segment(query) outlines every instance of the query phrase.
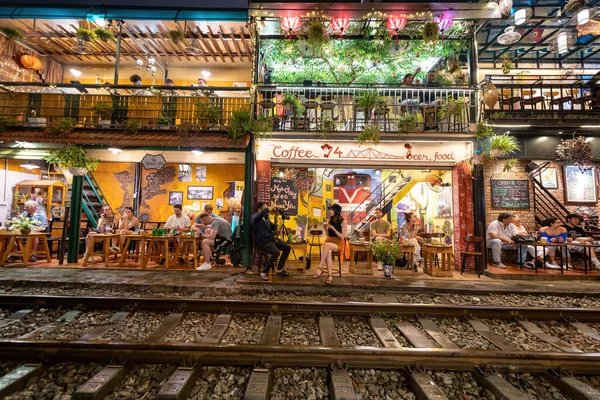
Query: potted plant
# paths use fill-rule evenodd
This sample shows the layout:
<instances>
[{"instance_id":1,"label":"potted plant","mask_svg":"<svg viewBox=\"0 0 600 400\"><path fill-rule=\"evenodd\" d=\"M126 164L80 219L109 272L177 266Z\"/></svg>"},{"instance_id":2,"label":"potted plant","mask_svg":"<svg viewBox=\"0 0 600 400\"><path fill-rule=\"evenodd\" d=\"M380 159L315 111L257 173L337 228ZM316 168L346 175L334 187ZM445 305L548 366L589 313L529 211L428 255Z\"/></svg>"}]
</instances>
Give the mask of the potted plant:
<instances>
[{"instance_id":1,"label":"potted plant","mask_svg":"<svg viewBox=\"0 0 600 400\"><path fill-rule=\"evenodd\" d=\"M65 147L59 150L50 150L48 155L41 158L48 163L60 169L67 169L73 176L83 176L89 171L95 171L99 163L99 159L89 158L86 157L86 150L78 145Z\"/></svg>"},{"instance_id":2,"label":"potted plant","mask_svg":"<svg viewBox=\"0 0 600 400\"><path fill-rule=\"evenodd\" d=\"M558 162L564 165L577 165L582 172L584 172L592 167L593 161L591 143L587 142L583 136L579 136L575 138L566 140L562 139L556 149L557 157L557 162Z\"/></svg>"},{"instance_id":3,"label":"potted plant","mask_svg":"<svg viewBox=\"0 0 600 400\"><path fill-rule=\"evenodd\" d=\"M48 123L44 131L47 134L59 136L72 132L76 125L77 125L77 121L75 119L68 117L60 117L52 120Z\"/></svg>"},{"instance_id":4,"label":"potted plant","mask_svg":"<svg viewBox=\"0 0 600 400\"><path fill-rule=\"evenodd\" d=\"M96 39L96 35L93 31L86 28L81 27L77 29L76 35L78 39L83 41L85 42L89 42Z\"/></svg>"},{"instance_id":5,"label":"potted plant","mask_svg":"<svg viewBox=\"0 0 600 400\"><path fill-rule=\"evenodd\" d=\"M40 221L34 220L27 217L15 217L6 223L11 226L8 228L14 232L19 232L24 235L31 233L32 231L36 231L43 230L40 225L41 225Z\"/></svg>"},{"instance_id":6,"label":"potted plant","mask_svg":"<svg viewBox=\"0 0 600 400\"><path fill-rule=\"evenodd\" d=\"M249 111L243 111L234 111L231 118L227 129L229 134L229 136L233 143L235 143L245 134L251 131L253 126L253 123L251 115Z\"/></svg>"},{"instance_id":7,"label":"potted plant","mask_svg":"<svg viewBox=\"0 0 600 400\"><path fill-rule=\"evenodd\" d=\"M23 37L21 33L18 29L7 27L0 27L0 31L2 31L8 38L13 40L16 41L23 39Z\"/></svg>"},{"instance_id":8,"label":"potted plant","mask_svg":"<svg viewBox=\"0 0 600 400\"><path fill-rule=\"evenodd\" d=\"M437 42L439 35L439 28L437 24L433 21L428 21L424 23L422 33L422 38L425 43L433 43Z\"/></svg>"},{"instance_id":9,"label":"potted plant","mask_svg":"<svg viewBox=\"0 0 600 400\"><path fill-rule=\"evenodd\" d=\"M380 137L379 127L375 124L367 124L363 126L363 131L358 135L360 136L355 137L359 144L363 144L369 142L377 145L380 141L381 135Z\"/></svg>"},{"instance_id":10,"label":"potted plant","mask_svg":"<svg viewBox=\"0 0 600 400\"><path fill-rule=\"evenodd\" d=\"M105 129L109 128L112 122L113 107L112 104L105 102L96 103L92 109L92 112L99 116L100 120L99 121L100 126Z\"/></svg>"},{"instance_id":11,"label":"potted plant","mask_svg":"<svg viewBox=\"0 0 600 400\"><path fill-rule=\"evenodd\" d=\"M37 115L37 111L33 108L30 112L30 117L28 117L28 121L30 126L33 127L45 127L47 122L46 118L38 118Z\"/></svg>"},{"instance_id":12,"label":"potted plant","mask_svg":"<svg viewBox=\"0 0 600 400\"><path fill-rule=\"evenodd\" d=\"M310 21L307 27L307 39L306 43L314 49L318 49L324 45L327 41L327 36L325 30L325 26L321 20L316 19L311 21Z\"/></svg>"},{"instance_id":13,"label":"potted plant","mask_svg":"<svg viewBox=\"0 0 600 400\"><path fill-rule=\"evenodd\" d=\"M356 106L364 112L364 120L366 124L370 120L372 111L377 107L380 101L380 97L378 91L364 91L359 94L356 98Z\"/></svg>"},{"instance_id":14,"label":"potted plant","mask_svg":"<svg viewBox=\"0 0 600 400\"><path fill-rule=\"evenodd\" d=\"M206 122L205 126L208 126L209 130L211 128L219 127L219 123L221 118L221 107L215 104L204 102L198 101L196 105L199 111L199 119Z\"/></svg>"},{"instance_id":15,"label":"potted plant","mask_svg":"<svg viewBox=\"0 0 600 400\"><path fill-rule=\"evenodd\" d=\"M274 121L273 117L265 115L259 115L255 121L254 121L252 130L256 137L261 138L270 137L273 130Z\"/></svg>"},{"instance_id":16,"label":"potted plant","mask_svg":"<svg viewBox=\"0 0 600 400\"><path fill-rule=\"evenodd\" d=\"M111 32L105 29L101 28L98 28L93 31L97 38L105 42L114 39L114 34Z\"/></svg>"},{"instance_id":17,"label":"potted plant","mask_svg":"<svg viewBox=\"0 0 600 400\"><path fill-rule=\"evenodd\" d=\"M7 129L15 125L16 125L17 121L16 119L12 117L8 117L0 115L0 133L6 132L6 128Z\"/></svg>"},{"instance_id":18,"label":"potted plant","mask_svg":"<svg viewBox=\"0 0 600 400\"><path fill-rule=\"evenodd\" d=\"M401 254L402 250L398 242L399 241L385 240L381 240L374 243L371 248L372 252L378 260L384 264L384 276L388 278L392 276L393 271L393 267L396 261Z\"/></svg>"},{"instance_id":19,"label":"potted plant","mask_svg":"<svg viewBox=\"0 0 600 400\"><path fill-rule=\"evenodd\" d=\"M520 150L517 138L508 134L495 134L489 137L489 142L488 147L485 153L490 159L494 159L500 157L512 154Z\"/></svg>"},{"instance_id":20,"label":"potted plant","mask_svg":"<svg viewBox=\"0 0 600 400\"><path fill-rule=\"evenodd\" d=\"M335 123L328 114L324 114L321 118L319 126L319 137L323 139L327 139L328 138L330 133L336 130L336 125Z\"/></svg>"},{"instance_id":21,"label":"potted plant","mask_svg":"<svg viewBox=\"0 0 600 400\"><path fill-rule=\"evenodd\" d=\"M173 43L177 44L178 43L182 40L183 40L185 36L184 32L182 32L178 30L173 30L169 31L169 37Z\"/></svg>"},{"instance_id":22,"label":"potted plant","mask_svg":"<svg viewBox=\"0 0 600 400\"><path fill-rule=\"evenodd\" d=\"M420 114L412 113L404 113L398 117L398 134L405 134L418 131L419 122L419 118Z\"/></svg>"},{"instance_id":23,"label":"potted plant","mask_svg":"<svg viewBox=\"0 0 600 400\"><path fill-rule=\"evenodd\" d=\"M171 124L171 119L165 116L162 116L162 115L158 117L157 116L156 123L157 124L159 129L169 129L169 128Z\"/></svg>"},{"instance_id":24,"label":"potted plant","mask_svg":"<svg viewBox=\"0 0 600 400\"><path fill-rule=\"evenodd\" d=\"M122 126L125 132L131 134L137 134L142 125L140 121L135 119L126 119L122 124Z\"/></svg>"},{"instance_id":25,"label":"potted plant","mask_svg":"<svg viewBox=\"0 0 600 400\"><path fill-rule=\"evenodd\" d=\"M505 160L503 168L503 172L511 172L518 162L518 159L514 158L510 158L510 159Z\"/></svg>"},{"instance_id":26,"label":"potted plant","mask_svg":"<svg viewBox=\"0 0 600 400\"><path fill-rule=\"evenodd\" d=\"M296 116L301 115L304 111L304 107L298 98L291 92L286 92L282 100L282 104L285 110L290 111Z\"/></svg>"}]
</instances>

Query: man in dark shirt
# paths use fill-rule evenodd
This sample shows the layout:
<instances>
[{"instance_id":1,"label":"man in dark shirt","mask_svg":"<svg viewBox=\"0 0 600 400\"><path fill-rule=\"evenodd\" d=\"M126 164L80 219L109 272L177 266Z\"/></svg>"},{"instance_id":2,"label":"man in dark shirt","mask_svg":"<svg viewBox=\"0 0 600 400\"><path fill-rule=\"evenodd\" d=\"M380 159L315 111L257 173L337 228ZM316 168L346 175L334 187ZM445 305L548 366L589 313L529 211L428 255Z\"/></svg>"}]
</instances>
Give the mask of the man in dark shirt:
<instances>
[{"instance_id":1,"label":"man in dark shirt","mask_svg":"<svg viewBox=\"0 0 600 400\"><path fill-rule=\"evenodd\" d=\"M257 248L269 254L269 257L259 277L263 280L269 280L268 274L278 256L280 255L277 271L277 275L282 276L289 276L288 272L284 270L285 263L292 248L287 244L275 239L274 234L277 227L277 213L275 216L275 224L269 220L269 209L265 203L259 202L257 205L257 212L252 217L252 225L254 236L254 243Z\"/></svg>"},{"instance_id":2,"label":"man in dark shirt","mask_svg":"<svg viewBox=\"0 0 600 400\"><path fill-rule=\"evenodd\" d=\"M580 215L572 213L567 215L567 224L563 225L566 230L567 228L567 242L575 244L573 246L569 246L569 251L586 254L589 251L591 262L596 269L600 268L600 262L597 257L597 252L600 252L600 247L592 248L588 248L576 245L585 242L581 239L585 237L585 232L583 228L579 226L582 221L582 217Z\"/></svg>"}]
</instances>

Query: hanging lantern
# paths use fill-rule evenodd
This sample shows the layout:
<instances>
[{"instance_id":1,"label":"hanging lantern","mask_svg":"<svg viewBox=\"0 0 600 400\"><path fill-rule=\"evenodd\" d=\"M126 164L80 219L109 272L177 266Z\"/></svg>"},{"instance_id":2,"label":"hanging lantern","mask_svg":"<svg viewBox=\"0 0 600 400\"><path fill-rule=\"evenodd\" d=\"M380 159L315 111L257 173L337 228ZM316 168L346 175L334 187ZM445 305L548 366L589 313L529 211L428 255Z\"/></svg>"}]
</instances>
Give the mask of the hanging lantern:
<instances>
[{"instance_id":1,"label":"hanging lantern","mask_svg":"<svg viewBox=\"0 0 600 400\"><path fill-rule=\"evenodd\" d=\"M143 65L143 61L139 59L136 60L137 69L140 70Z\"/></svg>"},{"instance_id":2,"label":"hanging lantern","mask_svg":"<svg viewBox=\"0 0 600 400\"><path fill-rule=\"evenodd\" d=\"M483 91L484 91L483 98L485 104L489 109L493 109L497 103L499 99L499 94L497 89L495 85L490 80L484 88Z\"/></svg>"},{"instance_id":3,"label":"hanging lantern","mask_svg":"<svg viewBox=\"0 0 600 400\"><path fill-rule=\"evenodd\" d=\"M302 20L298 17L283 17L280 25L282 30L289 35L290 39L291 39L292 34L296 34L300 29L302 25Z\"/></svg>"},{"instance_id":4,"label":"hanging lantern","mask_svg":"<svg viewBox=\"0 0 600 400\"><path fill-rule=\"evenodd\" d=\"M408 20L404 17L392 17L394 18L389 18L386 23L386 27L389 33L395 37L395 39L397 39L400 31L404 28Z\"/></svg>"},{"instance_id":5,"label":"hanging lantern","mask_svg":"<svg viewBox=\"0 0 600 400\"><path fill-rule=\"evenodd\" d=\"M24 55L20 57L20 61L21 63L26 69L41 70L43 66L41 60L33 56L29 55Z\"/></svg>"},{"instance_id":6,"label":"hanging lantern","mask_svg":"<svg viewBox=\"0 0 600 400\"><path fill-rule=\"evenodd\" d=\"M437 17L435 17L434 21L435 21L439 28L442 32L446 30L451 28L453 23L453 18L451 15L447 14L442 14Z\"/></svg>"},{"instance_id":7,"label":"hanging lantern","mask_svg":"<svg viewBox=\"0 0 600 400\"><path fill-rule=\"evenodd\" d=\"M345 32L346 34L350 25L350 21L349 18L333 18L331 26L334 33L339 33L340 37L341 35L342 37Z\"/></svg>"},{"instance_id":8,"label":"hanging lantern","mask_svg":"<svg viewBox=\"0 0 600 400\"><path fill-rule=\"evenodd\" d=\"M499 0L499 8L502 16L506 17L510 15L511 10L513 6L513 0Z\"/></svg>"}]
</instances>

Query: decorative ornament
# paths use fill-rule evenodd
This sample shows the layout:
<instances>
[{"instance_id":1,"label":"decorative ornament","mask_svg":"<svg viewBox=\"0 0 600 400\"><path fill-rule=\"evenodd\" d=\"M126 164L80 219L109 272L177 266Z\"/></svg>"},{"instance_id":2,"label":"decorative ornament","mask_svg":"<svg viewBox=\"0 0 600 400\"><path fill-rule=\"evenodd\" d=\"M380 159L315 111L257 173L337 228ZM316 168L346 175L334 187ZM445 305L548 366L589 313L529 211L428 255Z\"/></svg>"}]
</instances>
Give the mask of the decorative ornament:
<instances>
[{"instance_id":1,"label":"decorative ornament","mask_svg":"<svg viewBox=\"0 0 600 400\"><path fill-rule=\"evenodd\" d=\"M398 36L400 31L404 28L407 22L407 21L406 17L391 17L393 18L389 18L386 22L386 28L391 35L397 40L398 40Z\"/></svg>"},{"instance_id":2,"label":"decorative ornament","mask_svg":"<svg viewBox=\"0 0 600 400\"><path fill-rule=\"evenodd\" d=\"M565 10L570 13L574 13L578 11L584 7L585 5L585 0L568 0L565 6Z\"/></svg>"},{"instance_id":3,"label":"decorative ornament","mask_svg":"<svg viewBox=\"0 0 600 400\"><path fill-rule=\"evenodd\" d=\"M21 63L26 69L30 69L38 71L42 69L43 66L41 60L33 56L29 55L23 55L19 58Z\"/></svg>"},{"instance_id":4,"label":"decorative ornament","mask_svg":"<svg viewBox=\"0 0 600 400\"><path fill-rule=\"evenodd\" d=\"M513 6L513 0L500 0L499 3L499 8L502 16L507 18L510 14L511 10Z\"/></svg>"},{"instance_id":5,"label":"decorative ornament","mask_svg":"<svg viewBox=\"0 0 600 400\"><path fill-rule=\"evenodd\" d=\"M432 21L426 21L423 27L422 34L423 41L427 43L433 43L437 42L439 34L439 28L436 22Z\"/></svg>"},{"instance_id":6,"label":"decorative ornament","mask_svg":"<svg viewBox=\"0 0 600 400\"><path fill-rule=\"evenodd\" d=\"M496 86L490 80L484 88L484 92L483 97L484 103L489 109L493 109L497 103L499 99L499 94Z\"/></svg>"},{"instance_id":7,"label":"decorative ornament","mask_svg":"<svg viewBox=\"0 0 600 400\"><path fill-rule=\"evenodd\" d=\"M297 34L297 33L300 29L302 26L302 22L300 18L298 17L283 17L280 25L282 30L287 34L288 34L290 39L292 38L292 34Z\"/></svg>"},{"instance_id":8,"label":"decorative ornament","mask_svg":"<svg viewBox=\"0 0 600 400\"><path fill-rule=\"evenodd\" d=\"M556 148L557 157L556 161L564 165L573 165L578 166L582 173L593 168L593 160L591 143L587 142L583 136L579 136L573 139L561 139L561 143Z\"/></svg>"},{"instance_id":9,"label":"decorative ornament","mask_svg":"<svg viewBox=\"0 0 600 400\"><path fill-rule=\"evenodd\" d=\"M512 68L514 68L514 65L510 56L506 55L505 55L503 59L501 67L502 69L503 74L509 74Z\"/></svg>"},{"instance_id":10,"label":"decorative ornament","mask_svg":"<svg viewBox=\"0 0 600 400\"><path fill-rule=\"evenodd\" d=\"M440 31L442 31L442 32L451 28L453 23L453 18L451 15L447 14L442 14L437 17L435 17L434 21L438 26Z\"/></svg>"},{"instance_id":11,"label":"decorative ornament","mask_svg":"<svg viewBox=\"0 0 600 400\"><path fill-rule=\"evenodd\" d=\"M138 59L139 60L136 60L137 69L140 70L141 70L141 68L143 65L143 61Z\"/></svg>"},{"instance_id":12,"label":"decorative ornament","mask_svg":"<svg viewBox=\"0 0 600 400\"><path fill-rule=\"evenodd\" d=\"M156 76L155 75L157 68L155 66L151 66L150 69L151 74L152 72L152 76Z\"/></svg>"},{"instance_id":13,"label":"decorative ornament","mask_svg":"<svg viewBox=\"0 0 600 400\"><path fill-rule=\"evenodd\" d=\"M349 30L350 22L349 18L333 18L332 20L331 27L333 32L335 33L339 33L340 37Z\"/></svg>"}]
</instances>

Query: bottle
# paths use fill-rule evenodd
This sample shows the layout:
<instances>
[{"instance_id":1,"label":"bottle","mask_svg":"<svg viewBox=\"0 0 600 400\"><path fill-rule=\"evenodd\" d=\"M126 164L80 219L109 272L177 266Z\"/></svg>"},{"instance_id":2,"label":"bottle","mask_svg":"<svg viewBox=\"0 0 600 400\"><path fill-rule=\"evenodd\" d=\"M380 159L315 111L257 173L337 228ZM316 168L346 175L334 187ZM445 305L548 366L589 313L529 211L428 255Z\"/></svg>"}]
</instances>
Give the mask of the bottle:
<instances>
[{"instance_id":1,"label":"bottle","mask_svg":"<svg viewBox=\"0 0 600 400\"><path fill-rule=\"evenodd\" d=\"M105 232L108 234L110 234L112 230L110 224L106 224L105 227Z\"/></svg>"},{"instance_id":2,"label":"bottle","mask_svg":"<svg viewBox=\"0 0 600 400\"><path fill-rule=\"evenodd\" d=\"M182 229L180 226L178 230L179 230L179 237L181 237L183 232L182 233Z\"/></svg>"},{"instance_id":3,"label":"bottle","mask_svg":"<svg viewBox=\"0 0 600 400\"><path fill-rule=\"evenodd\" d=\"M398 242L399 240L398 232L396 232L398 231L394 232L393 238L394 242Z\"/></svg>"}]
</instances>

